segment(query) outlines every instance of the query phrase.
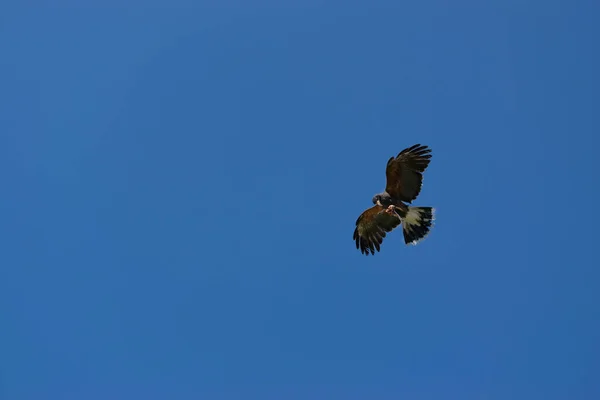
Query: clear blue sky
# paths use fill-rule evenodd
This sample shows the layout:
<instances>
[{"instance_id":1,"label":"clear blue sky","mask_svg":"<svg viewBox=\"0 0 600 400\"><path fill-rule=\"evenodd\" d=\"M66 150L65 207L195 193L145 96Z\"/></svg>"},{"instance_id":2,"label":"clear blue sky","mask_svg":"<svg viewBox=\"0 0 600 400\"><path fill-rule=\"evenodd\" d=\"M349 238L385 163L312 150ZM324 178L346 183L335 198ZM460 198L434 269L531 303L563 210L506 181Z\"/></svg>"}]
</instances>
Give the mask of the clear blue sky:
<instances>
[{"instance_id":1,"label":"clear blue sky","mask_svg":"<svg viewBox=\"0 0 600 400\"><path fill-rule=\"evenodd\" d=\"M86 399L463 399L600 399L600 265L598 250L600 62L598 48L600 5L593 1L253 1L173 2L51 2L3 2L0 11L0 396L1 400ZM431 146L434 154L416 205L436 206L439 215L430 236L416 247L404 246L400 230L389 235L376 257L362 256L351 239L355 220L384 186L386 159L416 142Z\"/></svg>"}]
</instances>

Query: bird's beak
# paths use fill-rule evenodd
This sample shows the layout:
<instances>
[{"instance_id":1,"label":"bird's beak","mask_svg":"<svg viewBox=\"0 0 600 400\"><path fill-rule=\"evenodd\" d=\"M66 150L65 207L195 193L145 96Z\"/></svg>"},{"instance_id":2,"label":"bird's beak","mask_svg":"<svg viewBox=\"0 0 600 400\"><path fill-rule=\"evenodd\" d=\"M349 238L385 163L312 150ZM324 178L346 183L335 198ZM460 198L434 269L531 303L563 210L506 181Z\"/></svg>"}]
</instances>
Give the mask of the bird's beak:
<instances>
[{"instance_id":1,"label":"bird's beak","mask_svg":"<svg viewBox=\"0 0 600 400\"><path fill-rule=\"evenodd\" d=\"M376 204L381 207L382 207L382 205L380 201L381 200L377 200L377 203Z\"/></svg>"}]
</instances>

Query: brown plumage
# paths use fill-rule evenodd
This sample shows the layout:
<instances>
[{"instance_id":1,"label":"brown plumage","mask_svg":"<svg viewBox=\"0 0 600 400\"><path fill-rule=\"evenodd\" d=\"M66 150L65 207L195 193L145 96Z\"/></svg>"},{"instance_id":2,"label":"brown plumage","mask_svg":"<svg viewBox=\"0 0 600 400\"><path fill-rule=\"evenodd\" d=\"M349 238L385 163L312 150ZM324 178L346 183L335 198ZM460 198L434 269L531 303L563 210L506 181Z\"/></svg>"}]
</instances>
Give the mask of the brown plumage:
<instances>
[{"instance_id":1,"label":"brown plumage","mask_svg":"<svg viewBox=\"0 0 600 400\"><path fill-rule=\"evenodd\" d=\"M389 159L386 168L386 190L382 193L375 195L372 201L375 205L362 213L356 221L353 239L361 253L368 255L379 251L385 235L393 230L402 223L404 240L406 244L415 244L422 239L429 233L434 217L434 209L430 207L414 207L403 203L410 203L416 199L421 190L424 172L430 163L431 155L431 148L417 144L403 150L395 157Z\"/></svg>"},{"instance_id":2,"label":"brown plumage","mask_svg":"<svg viewBox=\"0 0 600 400\"><path fill-rule=\"evenodd\" d=\"M386 192L392 197L405 202L410 203L416 199L421 190L423 177L422 174L429 165L431 157L431 150L427 146L423 146L418 144L403 150L399 153L397 157L391 157L388 161L386 169Z\"/></svg>"},{"instance_id":3,"label":"brown plumage","mask_svg":"<svg viewBox=\"0 0 600 400\"><path fill-rule=\"evenodd\" d=\"M362 253L371 254L375 255L375 250L380 251L380 247L386 235L386 232L390 232L400 224L401 220L396 216L386 212L386 208L378 205L375 205L362 213L358 218L356 222L356 228L353 237L356 243L356 248L361 250Z\"/></svg>"}]
</instances>

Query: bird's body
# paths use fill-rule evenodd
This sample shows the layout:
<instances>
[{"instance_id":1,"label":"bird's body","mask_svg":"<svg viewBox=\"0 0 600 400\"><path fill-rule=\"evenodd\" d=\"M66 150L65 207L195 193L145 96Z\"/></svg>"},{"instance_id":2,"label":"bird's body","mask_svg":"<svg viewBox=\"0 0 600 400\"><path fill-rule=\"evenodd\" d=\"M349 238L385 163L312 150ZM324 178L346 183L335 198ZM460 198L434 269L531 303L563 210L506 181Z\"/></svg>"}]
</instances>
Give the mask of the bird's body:
<instances>
[{"instance_id":1,"label":"bird's body","mask_svg":"<svg viewBox=\"0 0 600 400\"><path fill-rule=\"evenodd\" d=\"M429 164L431 156L431 150L426 146L417 144L401 151L397 156L389 159L386 168L386 187L384 191L375 195L372 199L374 206L364 211L357 219L353 237L356 243L356 247L364 254L375 254L375 250L380 252L380 246L388 231L390 232L402 223L404 239L406 244L415 244L422 239L429 233L434 217L434 209L430 207L415 207L408 205L419 196L422 184L422 175Z\"/></svg>"}]
</instances>

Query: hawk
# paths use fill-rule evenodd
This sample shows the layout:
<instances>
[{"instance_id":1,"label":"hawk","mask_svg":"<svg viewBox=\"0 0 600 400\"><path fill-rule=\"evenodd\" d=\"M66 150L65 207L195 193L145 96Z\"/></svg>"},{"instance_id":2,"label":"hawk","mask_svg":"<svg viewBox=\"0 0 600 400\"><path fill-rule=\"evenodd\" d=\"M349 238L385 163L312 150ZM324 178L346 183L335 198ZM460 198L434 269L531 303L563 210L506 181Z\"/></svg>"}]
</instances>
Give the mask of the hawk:
<instances>
[{"instance_id":1,"label":"hawk","mask_svg":"<svg viewBox=\"0 0 600 400\"><path fill-rule=\"evenodd\" d=\"M430 162L431 154L431 149L427 146L416 144L401 151L396 157L392 157L388 160L386 168L386 187L384 192L375 195L372 199L374 206L364 211L357 219L353 237L357 247L363 254L370 255L380 251L380 247L387 234L403 223L403 233L405 244L416 244L428 234L432 226L435 210L431 207L419 207L409 206L417 197L421 190L423 174Z\"/></svg>"}]
</instances>

